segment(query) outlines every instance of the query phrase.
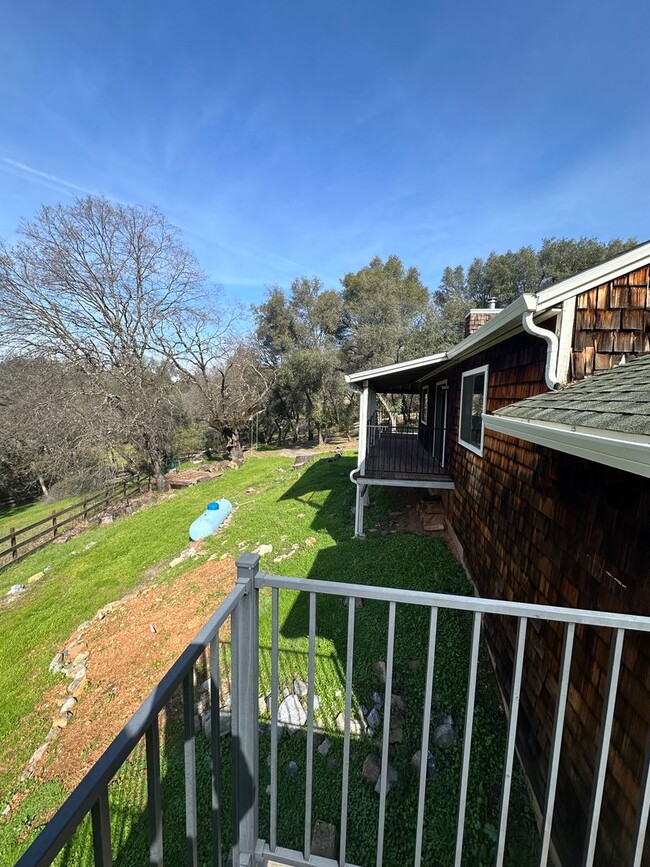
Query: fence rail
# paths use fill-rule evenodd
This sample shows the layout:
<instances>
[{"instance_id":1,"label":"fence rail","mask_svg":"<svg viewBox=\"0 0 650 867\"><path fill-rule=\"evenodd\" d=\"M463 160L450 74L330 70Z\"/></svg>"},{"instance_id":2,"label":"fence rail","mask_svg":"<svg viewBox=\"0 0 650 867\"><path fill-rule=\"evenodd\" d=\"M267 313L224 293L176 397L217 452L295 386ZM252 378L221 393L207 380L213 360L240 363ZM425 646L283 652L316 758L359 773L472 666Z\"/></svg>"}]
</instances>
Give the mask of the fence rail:
<instances>
[{"instance_id":1,"label":"fence rail","mask_svg":"<svg viewBox=\"0 0 650 867\"><path fill-rule=\"evenodd\" d=\"M197 866L197 787L194 718L193 667L203 652L210 648L212 791L212 864L221 867L225 860L239 867L276 863L301 867L352 867L347 860L348 840L349 763L351 730L356 598L371 599L388 604L388 623L381 768L375 865L383 865L388 759L397 605L420 605L429 609L429 634L422 719L417 816L413 829L415 867L421 865L425 811L425 797L438 612L443 609L465 610L473 617L459 791L454 866L459 867L463 860L465 807L472 747L472 726L482 625L485 614L515 619L517 626L495 865L503 867L528 623L539 620L564 624L563 650L540 836L540 867L548 864L571 664L577 625L611 629L610 658L582 867L591 867L594 861L623 645L627 632L650 633L650 618L380 587L274 576L258 571L259 555L243 554L237 562L237 585L22 857L16 867L45 867L57 856L88 812L92 815L95 867L108 867L112 862L108 785L142 737L146 737L150 864L163 866L158 715L177 688L183 691L186 864ZM316 598L322 594L348 598L343 767L338 859L332 860L311 854L315 690ZM278 840L278 699L280 687L278 672L280 592L307 593L309 602L304 851L284 848ZM258 592L265 587L271 589L271 690L270 819L268 840L259 838L258 684L259 680L259 641ZM221 831L219 630L231 617L231 724L233 843L230 855L222 851ZM650 799L649 751L645 758L630 864L640 867L647 830Z\"/></svg>"},{"instance_id":2,"label":"fence rail","mask_svg":"<svg viewBox=\"0 0 650 867\"><path fill-rule=\"evenodd\" d=\"M0 547L8 541L9 545L0 551L0 572L54 541L63 527L81 519L85 520L99 510L107 508L110 503L125 498L130 494L142 491L144 486L151 487L151 478L145 475L140 475L134 478L121 480L111 485L104 490L63 509L54 511L47 517L31 524L18 528L11 528L8 534L0 537ZM34 530L39 531L23 538L22 537ZM40 544L32 545L40 539L44 539ZM6 563L1 562L6 557L10 558ZM30 546L28 550L22 551L26 546ZM47 529L39 530L42 526Z\"/></svg>"}]
</instances>

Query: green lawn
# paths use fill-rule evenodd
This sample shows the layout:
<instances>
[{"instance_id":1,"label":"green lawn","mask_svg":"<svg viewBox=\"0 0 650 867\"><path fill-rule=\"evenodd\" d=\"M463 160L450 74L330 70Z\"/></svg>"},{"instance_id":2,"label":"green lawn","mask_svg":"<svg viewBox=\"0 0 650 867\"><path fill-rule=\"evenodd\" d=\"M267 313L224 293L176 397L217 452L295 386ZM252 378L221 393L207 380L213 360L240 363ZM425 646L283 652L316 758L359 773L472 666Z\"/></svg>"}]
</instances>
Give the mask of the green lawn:
<instances>
[{"instance_id":1,"label":"green lawn","mask_svg":"<svg viewBox=\"0 0 650 867\"><path fill-rule=\"evenodd\" d=\"M64 795L57 785L16 784L16 771L41 741L50 722L29 714L52 679L47 672L48 661L77 624L140 582L147 568L166 562L186 545L188 525L209 499L226 496L240 506L229 527L207 541L206 550L236 555L261 543L272 543L275 552L261 562L263 568L297 576L469 594L467 578L440 540L410 535L373 535L362 541L352 539L353 488L348 479L353 460L317 461L299 474L290 471L291 461L270 455L254 459L216 481L183 491L156 506L39 553L0 576L0 592L49 564L53 568L13 608L0 613L0 658L11 662L0 667L0 810L4 802L3 793L25 785L27 798L0 831L0 865L10 865L39 826L39 818ZM388 795L384 863L400 865L412 860L417 783L408 768L412 754L420 746L424 666L415 669L408 663L426 658L429 613L419 607L398 606L395 654L395 687L407 703L403 742L392 751L390 760L401 775L402 789ZM487 654L482 649L467 810L465 862L472 865L492 863L494 853L506 727ZM433 725L450 713L462 734L471 622L467 614L440 612L434 685ZM115 864L128 865L147 862L146 785L142 751L138 748L111 788ZM436 751L437 774L428 785L423 864L447 866L452 861L462 736L448 752ZM329 724L343 707L347 612L339 599L322 597L318 602L316 691L322 700L322 714ZM367 737L351 744L348 860L360 864L373 864L377 829L378 798L360 777L364 756L377 750ZM278 835L280 844L301 849L304 812L305 739L299 735L280 740ZM182 740L179 724L171 721L163 739L163 790L166 864L184 863ZM386 603L366 603L356 614L354 702L371 706L371 692L379 686L372 673L372 662L386 658ZM281 685L307 672L307 595L282 592L280 617ZM339 824L342 740L331 733L333 745L329 757L314 755L314 817ZM506 863L523 866L534 861L537 832L521 775L515 775ZM210 863L208 742L197 738L201 829L199 863ZM261 594L261 693L269 689L270 594ZM268 766L269 734L260 743L261 834L268 835ZM63 865L91 864L87 822L58 862ZM390 509L388 498L378 491L366 525L371 528ZM226 755L223 768L225 836L229 841L228 781L229 765ZM297 542L301 547L292 558L276 565L271 559ZM297 777L288 777L287 764L294 759L300 767ZM168 577L192 566L185 564L161 574ZM310 548L303 544L308 536L317 540ZM99 544L84 551L90 540Z\"/></svg>"},{"instance_id":2,"label":"green lawn","mask_svg":"<svg viewBox=\"0 0 650 867\"><path fill-rule=\"evenodd\" d=\"M18 529L32 524L51 516L52 512L63 509L79 501L80 497L73 497L54 502L46 503L37 502L0 511L0 537L7 536L12 528ZM4 549L5 544L0 545Z\"/></svg>"}]
</instances>

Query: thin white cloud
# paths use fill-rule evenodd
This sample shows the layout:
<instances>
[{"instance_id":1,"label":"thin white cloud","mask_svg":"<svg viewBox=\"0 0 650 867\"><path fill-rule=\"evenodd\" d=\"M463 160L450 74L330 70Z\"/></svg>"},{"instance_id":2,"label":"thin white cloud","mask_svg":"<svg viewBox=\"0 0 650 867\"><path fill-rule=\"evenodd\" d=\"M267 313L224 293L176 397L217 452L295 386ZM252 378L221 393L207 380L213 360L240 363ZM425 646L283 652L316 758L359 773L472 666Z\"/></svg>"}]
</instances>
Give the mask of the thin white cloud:
<instances>
[{"instance_id":1,"label":"thin white cloud","mask_svg":"<svg viewBox=\"0 0 650 867\"><path fill-rule=\"evenodd\" d=\"M1 157L0 160L4 165L28 175L38 181L48 185L55 185L58 187L85 194L91 194L92 191L46 172L41 171L26 164L7 157Z\"/></svg>"}]
</instances>

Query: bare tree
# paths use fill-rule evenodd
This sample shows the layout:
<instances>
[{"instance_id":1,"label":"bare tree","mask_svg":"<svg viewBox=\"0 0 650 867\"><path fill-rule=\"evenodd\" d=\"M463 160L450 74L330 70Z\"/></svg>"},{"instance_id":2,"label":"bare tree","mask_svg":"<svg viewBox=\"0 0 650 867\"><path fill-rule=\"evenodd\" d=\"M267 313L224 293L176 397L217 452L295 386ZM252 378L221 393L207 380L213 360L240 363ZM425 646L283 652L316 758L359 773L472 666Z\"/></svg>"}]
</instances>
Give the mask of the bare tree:
<instances>
[{"instance_id":1,"label":"bare tree","mask_svg":"<svg viewBox=\"0 0 650 867\"><path fill-rule=\"evenodd\" d=\"M19 226L20 242L13 247L0 246L0 339L9 350L59 360L82 371L95 394L102 394L105 411L117 420L115 434L135 455L141 455L155 472L160 490L164 487L164 466L178 400L176 385L168 352L174 334L186 314L192 325L198 320L191 311L199 304L205 280L194 258L181 241L178 232L157 209L114 204L103 198L88 196L70 205L44 206L35 219Z\"/></svg>"},{"instance_id":2,"label":"bare tree","mask_svg":"<svg viewBox=\"0 0 650 867\"><path fill-rule=\"evenodd\" d=\"M272 371L262 360L255 344L245 340L236 332L242 316L241 308L234 306L229 309L228 314L194 310L174 319L168 334L167 355L191 389L200 417L205 418L210 426L220 432L225 440L229 458L239 464L244 460L240 438L240 429L254 411L261 408L272 382Z\"/></svg>"}]
</instances>

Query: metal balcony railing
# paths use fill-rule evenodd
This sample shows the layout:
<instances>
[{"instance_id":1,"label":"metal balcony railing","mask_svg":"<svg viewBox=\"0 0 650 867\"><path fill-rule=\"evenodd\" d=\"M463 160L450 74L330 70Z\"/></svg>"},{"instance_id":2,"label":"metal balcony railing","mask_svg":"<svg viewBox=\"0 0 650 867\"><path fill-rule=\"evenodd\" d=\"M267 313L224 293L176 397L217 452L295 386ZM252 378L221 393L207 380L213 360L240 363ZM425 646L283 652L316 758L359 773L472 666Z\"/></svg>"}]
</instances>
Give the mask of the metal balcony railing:
<instances>
[{"instance_id":1,"label":"metal balcony railing","mask_svg":"<svg viewBox=\"0 0 650 867\"><path fill-rule=\"evenodd\" d=\"M51 863L89 812L92 816L95 867L112 865L108 786L143 736L146 740L146 753L150 865L163 866L160 754L158 715L178 687L183 689L186 864L197 866L197 789L194 719L193 666L208 648L210 652L210 682L214 725L211 732L212 782L212 863L218 867L227 862L240 867L274 863L297 866L348 867L349 774L356 600L375 600L388 606L388 616L381 768L375 865L383 864L396 619L397 606L416 605L429 610L428 648L422 721L417 814L412 828L415 866L422 863L425 798L438 614L447 609L467 612L473 619L456 830L454 866L462 863L480 638L485 617L494 617L517 623L495 865L503 866L528 625L540 620L562 625L564 637L540 838L539 864L544 867L549 859L569 681L576 627L601 627L611 631L610 660L583 862L588 867L594 862L623 646L628 632L650 633L650 618L371 586L275 576L258 571L259 556L245 553L237 562L237 585L18 862L18 867L42 867ZM342 782L339 834L338 860L311 855L315 695L316 597L333 596L348 599ZM285 848L278 838L278 777L279 609L282 590L307 594L309 604L305 815L303 852ZM259 644L258 595L262 588L271 588L271 772L269 840L259 838L258 688ZM233 845L229 853L222 851L220 774L221 742L219 727L220 693L219 630L230 618L231 664ZM641 867L650 806L650 782L646 755L630 864Z\"/></svg>"},{"instance_id":2,"label":"metal balcony railing","mask_svg":"<svg viewBox=\"0 0 650 867\"><path fill-rule=\"evenodd\" d=\"M449 478L441 463L444 452L445 430L420 423L397 424L375 412L370 418L367 427L365 460L362 475L379 479L435 479L440 477Z\"/></svg>"}]
</instances>

